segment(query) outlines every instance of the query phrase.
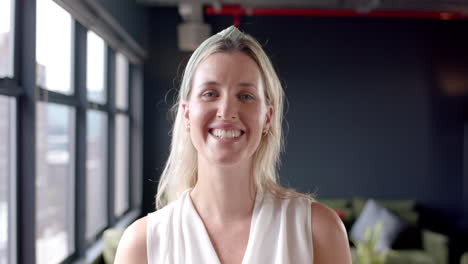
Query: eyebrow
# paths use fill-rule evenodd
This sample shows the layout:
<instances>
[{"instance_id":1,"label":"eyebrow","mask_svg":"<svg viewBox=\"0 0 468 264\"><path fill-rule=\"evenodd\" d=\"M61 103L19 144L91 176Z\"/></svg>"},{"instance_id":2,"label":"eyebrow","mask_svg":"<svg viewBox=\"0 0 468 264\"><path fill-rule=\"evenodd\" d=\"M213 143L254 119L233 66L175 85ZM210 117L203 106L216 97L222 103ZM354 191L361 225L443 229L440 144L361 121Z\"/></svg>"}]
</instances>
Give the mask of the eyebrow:
<instances>
[{"instance_id":1,"label":"eyebrow","mask_svg":"<svg viewBox=\"0 0 468 264\"><path fill-rule=\"evenodd\" d=\"M206 86L215 85L219 85L221 84L215 81L206 81L199 85L199 87Z\"/></svg>"},{"instance_id":2,"label":"eyebrow","mask_svg":"<svg viewBox=\"0 0 468 264\"><path fill-rule=\"evenodd\" d=\"M257 87L254 83L246 82L241 82L237 84L237 85L241 87L245 87L247 88L251 87L256 89ZM218 82L214 81L207 81L198 86L200 87L213 85L217 86L222 85Z\"/></svg>"},{"instance_id":3,"label":"eyebrow","mask_svg":"<svg viewBox=\"0 0 468 264\"><path fill-rule=\"evenodd\" d=\"M241 82L237 85L243 87L251 87L257 89L257 87L254 83L246 82Z\"/></svg>"}]
</instances>

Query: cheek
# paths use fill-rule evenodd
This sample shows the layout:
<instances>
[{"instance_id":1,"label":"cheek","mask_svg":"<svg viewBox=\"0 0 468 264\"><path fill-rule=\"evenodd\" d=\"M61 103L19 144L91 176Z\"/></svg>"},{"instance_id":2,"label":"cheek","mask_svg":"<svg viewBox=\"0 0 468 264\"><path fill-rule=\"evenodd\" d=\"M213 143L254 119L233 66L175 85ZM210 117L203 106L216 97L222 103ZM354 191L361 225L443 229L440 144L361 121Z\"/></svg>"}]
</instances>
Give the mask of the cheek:
<instances>
[{"instance_id":1,"label":"cheek","mask_svg":"<svg viewBox=\"0 0 468 264\"><path fill-rule=\"evenodd\" d=\"M204 125L206 122L204 119L206 118L206 114L204 114L204 109L198 106L191 105L189 114L190 130L189 132L192 143L198 151L201 146L202 142L204 141L203 139L204 135L203 130Z\"/></svg>"},{"instance_id":2,"label":"cheek","mask_svg":"<svg viewBox=\"0 0 468 264\"><path fill-rule=\"evenodd\" d=\"M260 106L256 106L254 107L245 109L244 118L251 128L252 129L256 130L255 133L261 133L262 128L263 130L263 125L265 121L265 113L264 109ZM260 132L257 131L260 130Z\"/></svg>"},{"instance_id":3,"label":"cheek","mask_svg":"<svg viewBox=\"0 0 468 264\"><path fill-rule=\"evenodd\" d=\"M193 126L194 130L194 132L199 133L199 130L204 128L204 127L210 119L211 120L214 111L210 107L202 106L198 104L195 104L190 107L190 111L189 116L191 127Z\"/></svg>"}]
</instances>

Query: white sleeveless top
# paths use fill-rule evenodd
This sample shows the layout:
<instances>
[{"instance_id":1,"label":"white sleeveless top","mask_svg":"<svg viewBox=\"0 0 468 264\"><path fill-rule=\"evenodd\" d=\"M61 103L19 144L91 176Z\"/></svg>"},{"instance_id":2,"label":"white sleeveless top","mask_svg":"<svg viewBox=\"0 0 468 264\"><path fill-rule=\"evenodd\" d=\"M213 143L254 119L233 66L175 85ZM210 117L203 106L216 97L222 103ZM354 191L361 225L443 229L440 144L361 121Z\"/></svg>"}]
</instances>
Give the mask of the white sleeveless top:
<instances>
[{"instance_id":1,"label":"white sleeveless top","mask_svg":"<svg viewBox=\"0 0 468 264\"><path fill-rule=\"evenodd\" d=\"M260 264L264 263L275 264L298 264L313 263L311 223L311 200L302 197L284 200L275 199L270 196L262 196L257 193L251 223L249 238L242 264ZM194 207L189 194L189 189L182 194L180 198L161 209L149 214L147 218L147 258L149 264L181 264L185 263L204 264L221 264L203 223Z\"/></svg>"}]
</instances>

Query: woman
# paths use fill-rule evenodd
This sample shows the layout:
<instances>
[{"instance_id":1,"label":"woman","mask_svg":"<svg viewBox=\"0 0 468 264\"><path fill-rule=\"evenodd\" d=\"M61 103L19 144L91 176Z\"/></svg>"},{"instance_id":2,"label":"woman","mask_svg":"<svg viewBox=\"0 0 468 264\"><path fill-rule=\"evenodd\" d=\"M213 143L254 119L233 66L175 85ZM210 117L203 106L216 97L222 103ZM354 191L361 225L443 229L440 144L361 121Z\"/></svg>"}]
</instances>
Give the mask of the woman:
<instances>
[{"instance_id":1,"label":"woman","mask_svg":"<svg viewBox=\"0 0 468 264\"><path fill-rule=\"evenodd\" d=\"M159 210L133 223L124 233L116 255L116 263L295 263L342 264L351 263L348 240L343 224L334 211L316 202L308 196L277 185L277 169L282 143L283 90L269 59L257 41L232 26L206 40L192 55L186 67L180 89L173 132L171 150L165 169L160 179L156 203Z\"/></svg>"}]
</instances>

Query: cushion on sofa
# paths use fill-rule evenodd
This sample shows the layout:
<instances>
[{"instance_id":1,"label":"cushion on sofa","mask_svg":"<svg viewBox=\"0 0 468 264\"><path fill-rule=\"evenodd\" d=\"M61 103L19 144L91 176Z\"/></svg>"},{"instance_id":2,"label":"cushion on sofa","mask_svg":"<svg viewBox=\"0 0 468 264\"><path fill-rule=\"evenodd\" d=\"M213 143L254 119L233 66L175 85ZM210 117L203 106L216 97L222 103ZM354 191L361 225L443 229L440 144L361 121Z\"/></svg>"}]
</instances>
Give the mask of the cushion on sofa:
<instances>
[{"instance_id":1,"label":"cushion on sofa","mask_svg":"<svg viewBox=\"0 0 468 264\"><path fill-rule=\"evenodd\" d=\"M406 225L405 223L387 209L379 205L374 201L375 200L370 199L366 203L363 210L354 224L350 232L350 236L354 241L358 241L360 242L365 241L365 233L368 228L372 229L379 221L383 221L383 227L381 231L377 247L380 250L386 250L390 249L392 244L400 232Z\"/></svg>"},{"instance_id":2,"label":"cushion on sofa","mask_svg":"<svg viewBox=\"0 0 468 264\"><path fill-rule=\"evenodd\" d=\"M419 222L419 214L414 210L416 205L415 200L375 200L378 204L388 209L402 220L407 224L398 236L394 242L392 248L396 249L415 248L422 248L422 242L421 231L418 224ZM354 214L360 214L365 204L366 200L362 198L354 197L351 202Z\"/></svg>"},{"instance_id":3,"label":"cushion on sofa","mask_svg":"<svg viewBox=\"0 0 468 264\"><path fill-rule=\"evenodd\" d=\"M378 200L377 202L384 207L395 213L402 212L411 211L415 209L415 200Z\"/></svg>"},{"instance_id":4,"label":"cushion on sofa","mask_svg":"<svg viewBox=\"0 0 468 264\"><path fill-rule=\"evenodd\" d=\"M417 226L419 218L419 214L415 211L414 211L416 203L415 200L375 200L379 205L389 210L408 224L410 225ZM363 198L358 197L354 197L351 202L351 206L353 211L354 217L357 218L361 213L365 205L367 200Z\"/></svg>"}]
</instances>

